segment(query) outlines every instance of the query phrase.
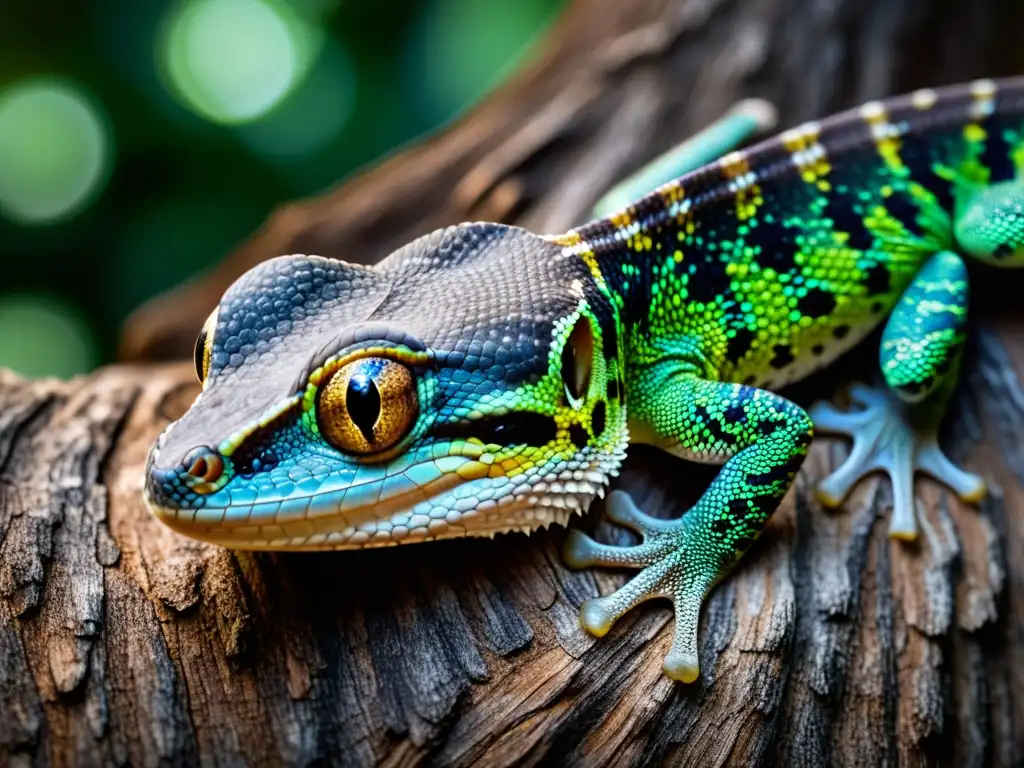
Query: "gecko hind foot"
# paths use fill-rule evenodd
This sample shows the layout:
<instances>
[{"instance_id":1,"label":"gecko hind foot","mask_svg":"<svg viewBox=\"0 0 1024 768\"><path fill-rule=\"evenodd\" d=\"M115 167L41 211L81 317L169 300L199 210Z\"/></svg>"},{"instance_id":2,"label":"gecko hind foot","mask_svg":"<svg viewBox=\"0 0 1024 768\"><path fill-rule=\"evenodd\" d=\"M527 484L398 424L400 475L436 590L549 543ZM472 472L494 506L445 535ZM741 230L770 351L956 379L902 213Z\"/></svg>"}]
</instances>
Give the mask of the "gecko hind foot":
<instances>
[{"instance_id":1,"label":"gecko hind foot","mask_svg":"<svg viewBox=\"0 0 1024 768\"><path fill-rule=\"evenodd\" d=\"M578 569L591 566L636 567L643 569L622 587L609 595L585 600L580 608L579 620L583 629L596 637L604 636L616 621L641 602L656 598L670 598L675 607L675 628L672 648L665 658L663 668L669 678L687 683L695 681L699 675L697 636L701 604L715 576L713 568L709 561L700 559L700 551L688 552L687 527L683 519L666 520L650 517L639 510L628 494L622 491L613 491L607 498L607 514L613 521L642 534L643 540L639 545L623 546L602 544L576 529L569 530L563 549L563 559L569 567Z\"/></svg>"},{"instance_id":2,"label":"gecko hind foot","mask_svg":"<svg viewBox=\"0 0 1024 768\"><path fill-rule=\"evenodd\" d=\"M907 418L908 407L883 391L855 383L850 389L851 400L862 408L844 413L825 401L816 403L809 412L816 430L823 433L844 435L853 439L851 454L841 466L819 484L816 494L822 503L833 508L840 505L857 482L870 473L880 471L888 475L892 485L893 508L889 532L892 537L907 540L914 540L918 533L914 503L914 473L922 471L950 488L964 501L976 502L985 496L986 488L983 479L959 468L948 459L939 447L936 428L924 429L912 427Z\"/></svg>"}]
</instances>

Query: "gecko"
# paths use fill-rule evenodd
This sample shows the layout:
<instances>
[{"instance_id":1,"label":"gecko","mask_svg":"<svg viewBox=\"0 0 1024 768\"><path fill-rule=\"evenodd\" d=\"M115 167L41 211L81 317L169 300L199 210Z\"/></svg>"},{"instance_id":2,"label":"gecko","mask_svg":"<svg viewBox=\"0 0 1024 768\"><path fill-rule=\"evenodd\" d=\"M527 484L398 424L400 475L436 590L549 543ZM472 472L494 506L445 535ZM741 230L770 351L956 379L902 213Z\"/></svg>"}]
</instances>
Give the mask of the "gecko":
<instances>
[{"instance_id":1,"label":"gecko","mask_svg":"<svg viewBox=\"0 0 1024 768\"><path fill-rule=\"evenodd\" d=\"M202 388L193 405L156 440L145 469L144 497L155 518L189 537L236 549L297 550L347 549L534 530L583 514L617 474L630 442L655 445L684 460L721 466L695 505L675 520L649 517L620 489L607 493L606 514L641 535L637 545L611 546L570 527L564 538L563 560L572 568L599 566L638 569L622 587L580 605L580 626L598 638L635 605L663 597L674 605L674 635L662 669L670 679L691 683L699 677L698 628L702 602L752 545L792 485L816 430L852 438L850 456L816 489L825 506L838 507L857 482L870 471L888 474L892 491L891 536L914 538L914 474L928 473L968 502L982 499L986 484L945 457L936 436L961 367L969 297L965 258L1004 268L1024 265L1024 78L976 81L872 102L737 150L735 123L685 151L692 169L564 234L542 236L508 224L477 222L448 227L416 239L370 267L312 255L285 255L254 266L228 289L198 335L194 360ZM881 387L855 386L852 411L821 404L805 410L777 391L833 361L880 325Z\"/></svg>"}]
</instances>

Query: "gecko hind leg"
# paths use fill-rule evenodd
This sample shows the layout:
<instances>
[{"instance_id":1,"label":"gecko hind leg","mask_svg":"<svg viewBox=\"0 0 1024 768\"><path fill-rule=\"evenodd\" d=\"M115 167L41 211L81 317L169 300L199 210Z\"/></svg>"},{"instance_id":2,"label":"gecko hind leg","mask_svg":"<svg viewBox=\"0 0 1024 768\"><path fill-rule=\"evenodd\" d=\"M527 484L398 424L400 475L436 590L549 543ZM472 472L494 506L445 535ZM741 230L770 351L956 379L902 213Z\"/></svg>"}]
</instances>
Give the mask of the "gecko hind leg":
<instances>
[{"instance_id":1,"label":"gecko hind leg","mask_svg":"<svg viewBox=\"0 0 1024 768\"><path fill-rule=\"evenodd\" d=\"M941 252L932 257L905 292L886 325L879 356L888 391L853 385L850 396L862 409L845 413L824 402L813 406L809 412L817 431L848 436L854 440L851 454L844 464L818 485L817 494L824 505L837 508L859 480L873 471L888 474L892 485L893 505L890 536L913 541L917 535L914 495L914 476L917 471L934 477L966 501L975 502L985 495L985 484L980 478L957 467L944 455L938 444L938 429L956 382L965 334L966 310L968 293L966 272L962 259L952 252Z\"/></svg>"},{"instance_id":2,"label":"gecko hind leg","mask_svg":"<svg viewBox=\"0 0 1024 768\"><path fill-rule=\"evenodd\" d=\"M890 393L860 384L851 386L850 397L862 409L844 413L827 403L816 403L809 411L817 431L848 436L854 441L850 456L841 466L818 485L817 494L822 503L831 508L839 507L857 482L876 471L889 475L892 486L893 507L889 532L893 538L912 540L917 536L913 479L915 472L927 474L950 488L963 500L974 503L984 497L986 488L982 479L957 467L944 454L938 444L937 426L915 425L908 405L897 401Z\"/></svg>"}]
</instances>

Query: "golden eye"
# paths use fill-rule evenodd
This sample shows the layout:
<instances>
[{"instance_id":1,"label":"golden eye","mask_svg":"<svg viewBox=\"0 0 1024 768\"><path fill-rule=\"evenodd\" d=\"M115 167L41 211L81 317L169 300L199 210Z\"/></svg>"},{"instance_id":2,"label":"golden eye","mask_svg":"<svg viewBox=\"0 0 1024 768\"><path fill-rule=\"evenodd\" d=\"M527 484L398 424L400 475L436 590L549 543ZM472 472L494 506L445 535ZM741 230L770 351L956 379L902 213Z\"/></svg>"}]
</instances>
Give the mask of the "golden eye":
<instances>
[{"instance_id":1,"label":"golden eye","mask_svg":"<svg viewBox=\"0 0 1024 768\"><path fill-rule=\"evenodd\" d=\"M197 375L200 383L205 383L209 370L212 348L213 337L217 319L218 309L215 309L206 320L202 329L198 335L194 349L194 361Z\"/></svg>"},{"instance_id":2,"label":"golden eye","mask_svg":"<svg viewBox=\"0 0 1024 768\"><path fill-rule=\"evenodd\" d=\"M343 366L320 389L317 399L317 418L320 431L331 445L345 453L362 455L376 453L390 448L406 435L416 419L419 407L415 379L409 368L400 363L384 358L363 358Z\"/></svg>"}]
</instances>

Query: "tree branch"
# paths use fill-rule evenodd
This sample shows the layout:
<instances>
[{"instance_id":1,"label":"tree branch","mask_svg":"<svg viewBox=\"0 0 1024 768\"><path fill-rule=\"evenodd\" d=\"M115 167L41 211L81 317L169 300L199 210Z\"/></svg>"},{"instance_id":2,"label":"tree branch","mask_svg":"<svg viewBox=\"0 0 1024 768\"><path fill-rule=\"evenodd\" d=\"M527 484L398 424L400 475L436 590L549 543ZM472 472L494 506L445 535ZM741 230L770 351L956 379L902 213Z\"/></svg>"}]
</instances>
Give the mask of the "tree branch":
<instances>
[{"instance_id":1,"label":"tree branch","mask_svg":"<svg viewBox=\"0 0 1024 768\"><path fill-rule=\"evenodd\" d=\"M993 492L978 512L931 484L921 484L923 536L915 547L887 539L885 484L865 482L840 512L823 511L807 490L846 454L838 441L817 440L794 489L751 552L706 604L701 631L702 680L692 686L673 685L660 674L670 642L670 610L655 603L634 611L601 641L582 634L575 620L580 601L623 583L620 573L566 571L557 554L562 531L323 555L235 553L183 539L149 518L141 499L143 467L151 442L197 393L189 364L111 367L70 383L0 376L0 764L210 763L511 764L553 761L588 764L872 764L900 762L1015 765L1024 760L1021 701L1024 690L1024 538L1016 511L1024 498L1024 355L1019 321L988 317L950 422L955 456L990 481ZM452 127L319 199L286 206L212 274L143 309L129 325L124 348L129 357L186 356L206 314L230 280L263 258L299 250L370 262L425 231L466 218L500 219L551 232L578 223L607 186L749 94L775 100L787 124L910 88L1008 72L1024 10L1010 0L946 0L926 6L909 0L662 0L578 0L559 24L538 63ZM635 450L620 484L651 514L679 515L712 474L651 451ZM805 402L874 364L868 351L793 394ZM627 538L595 512L584 524L606 541Z\"/></svg>"}]
</instances>

